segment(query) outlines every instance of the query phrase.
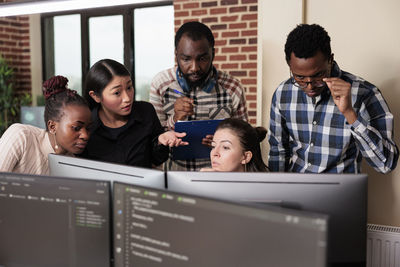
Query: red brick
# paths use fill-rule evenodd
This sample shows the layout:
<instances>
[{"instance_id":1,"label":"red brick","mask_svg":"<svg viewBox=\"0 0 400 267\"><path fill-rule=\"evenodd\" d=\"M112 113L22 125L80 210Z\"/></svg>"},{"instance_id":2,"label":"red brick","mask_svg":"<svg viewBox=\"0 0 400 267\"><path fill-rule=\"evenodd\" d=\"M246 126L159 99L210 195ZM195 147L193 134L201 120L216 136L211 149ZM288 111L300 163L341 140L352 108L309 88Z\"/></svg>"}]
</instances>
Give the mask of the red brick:
<instances>
[{"instance_id":1,"label":"red brick","mask_svg":"<svg viewBox=\"0 0 400 267\"><path fill-rule=\"evenodd\" d=\"M209 11L206 9L200 9L198 10L194 10L191 12L192 16L197 16L209 14L207 12Z\"/></svg>"},{"instance_id":2,"label":"red brick","mask_svg":"<svg viewBox=\"0 0 400 267\"><path fill-rule=\"evenodd\" d=\"M214 60L219 61L226 61L227 57L223 55L216 55L214 59Z\"/></svg>"},{"instance_id":3,"label":"red brick","mask_svg":"<svg viewBox=\"0 0 400 267\"><path fill-rule=\"evenodd\" d=\"M213 7L218 5L217 1L214 1L210 2L203 2L201 5L202 8L207 7Z\"/></svg>"},{"instance_id":4,"label":"red brick","mask_svg":"<svg viewBox=\"0 0 400 267\"><path fill-rule=\"evenodd\" d=\"M228 58L232 61L242 61L247 59L247 56L245 55L238 54L240 55L232 55Z\"/></svg>"},{"instance_id":5,"label":"red brick","mask_svg":"<svg viewBox=\"0 0 400 267\"><path fill-rule=\"evenodd\" d=\"M247 36L245 37L250 36L257 36L257 30L246 30L241 32L241 36L244 36L242 37Z\"/></svg>"},{"instance_id":6,"label":"red brick","mask_svg":"<svg viewBox=\"0 0 400 267\"><path fill-rule=\"evenodd\" d=\"M222 53L238 53L239 49L238 47L223 47L222 49Z\"/></svg>"},{"instance_id":7,"label":"red brick","mask_svg":"<svg viewBox=\"0 0 400 267\"><path fill-rule=\"evenodd\" d=\"M241 66L242 69L246 69L257 68L257 63L242 63Z\"/></svg>"},{"instance_id":8,"label":"red brick","mask_svg":"<svg viewBox=\"0 0 400 267\"><path fill-rule=\"evenodd\" d=\"M237 16L222 16L221 19L222 22L233 22L238 20L239 16L235 15Z\"/></svg>"},{"instance_id":9,"label":"red brick","mask_svg":"<svg viewBox=\"0 0 400 267\"><path fill-rule=\"evenodd\" d=\"M219 24L217 25L213 25L210 27L212 31L217 30L223 30L227 29L227 25L225 24Z\"/></svg>"},{"instance_id":10,"label":"red brick","mask_svg":"<svg viewBox=\"0 0 400 267\"><path fill-rule=\"evenodd\" d=\"M183 20L183 24L189 22L195 21L199 21L199 19L197 18L188 18Z\"/></svg>"},{"instance_id":11,"label":"red brick","mask_svg":"<svg viewBox=\"0 0 400 267\"><path fill-rule=\"evenodd\" d=\"M257 38L250 38L249 40L249 44L257 44Z\"/></svg>"},{"instance_id":12,"label":"red brick","mask_svg":"<svg viewBox=\"0 0 400 267\"><path fill-rule=\"evenodd\" d=\"M257 103L251 102L253 103L249 103L249 108L251 108L256 109L257 107Z\"/></svg>"},{"instance_id":13,"label":"red brick","mask_svg":"<svg viewBox=\"0 0 400 267\"><path fill-rule=\"evenodd\" d=\"M254 12L258 11L258 6L250 6L249 9L249 11Z\"/></svg>"},{"instance_id":14,"label":"red brick","mask_svg":"<svg viewBox=\"0 0 400 267\"><path fill-rule=\"evenodd\" d=\"M239 65L240 64L234 63L224 63L226 64L222 64L222 69L238 69Z\"/></svg>"},{"instance_id":15,"label":"red brick","mask_svg":"<svg viewBox=\"0 0 400 267\"><path fill-rule=\"evenodd\" d=\"M180 19L175 19L174 25L177 26L183 25L182 24L182 23Z\"/></svg>"},{"instance_id":16,"label":"red brick","mask_svg":"<svg viewBox=\"0 0 400 267\"><path fill-rule=\"evenodd\" d=\"M219 14L226 14L227 12L227 8L212 8L214 9L210 9L210 14L214 15Z\"/></svg>"},{"instance_id":17,"label":"red brick","mask_svg":"<svg viewBox=\"0 0 400 267\"><path fill-rule=\"evenodd\" d=\"M176 3L176 2L175 0L173 6L174 4L174 11L181 10L182 6L181 8L181 5Z\"/></svg>"},{"instance_id":18,"label":"red brick","mask_svg":"<svg viewBox=\"0 0 400 267\"><path fill-rule=\"evenodd\" d=\"M256 100L256 95L248 95L250 94L246 95L246 100ZM241 82L244 83L242 78Z\"/></svg>"},{"instance_id":19,"label":"red brick","mask_svg":"<svg viewBox=\"0 0 400 267\"><path fill-rule=\"evenodd\" d=\"M199 8L200 6L198 2L189 2L191 3L187 3L183 4L183 9L188 9Z\"/></svg>"},{"instance_id":20,"label":"red brick","mask_svg":"<svg viewBox=\"0 0 400 267\"><path fill-rule=\"evenodd\" d=\"M231 39L230 41L229 39L229 43L230 45L239 44L246 44L247 42L247 40L245 39Z\"/></svg>"},{"instance_id":21,"label":"red brick","mask_svg":"<svg viewBox=\"0 0 400 267\"><path fill-rule=\"evenodd\" d=\"M252 77L256 77L257 75L257 71L249 71L249 76Z\"/></svg>"},{"instance_id":22,"label":"red brick","mask_svg":"<svg viewBox=\"0 0 400 267\"><path fill-rule=\"evenodd\" d=\"M14 41L3 41L3 44L7 46L16 46L16 42Z\"/></svg>"},{"instance_id":23,"label":"red brick","mask_svg":"<svg viewBox=\"0 0 400 267\"><path fill-rule=\"evenodd\" d=\"M189 12L187 11L179 11L174 13L175 17L185 17L189 16Z\"/></svg>"},{"instance_id":24,"label":"red brick","mask_svg":"<svg viewBox=\"0 0 400 267\"><path fill-rule=\"evenodd\" d=\"M249 59L252 60L257 60L257 54L251 54L253 55L249 55Z\"/></svg>"},{"instance_id":25,"label":"red brick","mask_svg":"<svg viewBox=\"0 0 400 267\"><path fill-rule=\"evenodd\" d=\"M242 6L240 7L232 7L229 9L229 13L244 12L248 11L247 10L247 7L246 6Z\"/></svg>"},{"instance_id":26,"label":"red brick","mask_svg":"<svg viewBox=\"0 0 400 267\"><path fill-rule=\"evenodd\" d=\"M232 29L245 29L247 27L247 23L231 23L230 25L229 23L229 28Z\"/></svg>"},{"instance_id":27,"label":"red brick","mask_svg":"<svg viewBox=\"0 0 400 267\"><path fill-rule=\"evenodd\" d=\"M240 77L247 76L247 71L230 71L229 74L236 77Z\"/></svg>"},{"instance_id":28,"label":"red brick","mask_svg":"<svg viewBox=\"0 0 400 267\"><path fill-rule=\"evenodd\" d=\"M215 43L216 46L225 46L227 44L227 40L216 40Z\"/></svg>"},{"instance_id":29,"label":"red brick","mask_svg":"<svg viewBox=\"0 0 400 267\"><path fill-rule=\"evenodd\" d=\"M253 3L257 4L258 0L242 0L242 2L241 0L242 4L253 4Z\"/></svg>"},{"instance_id":30,"label":"red brick","mask_svg":"<svg viewBox=\"0 0 400 267\"><path fill-rule=\"evenodd\" d=\"M248 111L248 115L254 117L256 117L256 111ZM254 121L254 123L255 123L255 122Z\"/></svg>"},{"instance_id":31,"label":"red brick","mask_svg":"<svg viewBox=\"0 0 400 267\"><path fill-rule=\"evenodd\" d=\"M221 3L221 5L236 5L238 4L238 0L222 0Z\"/></svg>"},{"instance_id":32,"label":"red brick","mask_svg":"<svg viewBox=\"0 0 400 267\"><path fill-rule=\"evenodd\" d=\"M257 80L255 79L241 79L242 83L247 85L252 84L256 84L257 82Z\"/></svg>"},{"instance_id":33,"label":"red brick","mask_svg":"<svg viewBox=\"0 0 400 267\"><path fill-rule=\"evenodd\" d=\"M258 24L257 22L250 22L249 24L250 28L257 28Z\"/></svg>"},{"instance_id":34,"label":"red brick","mask_svg":"<svg viewBox=\"0 0 400 267\"><path fill-rule=\"evenodd\" d=\"M218 18L216 17L211 17L207 18L202 18L202 22L205 23L214 23L218 22Z\"/></svg>"},{"instance_id":35,"label":"red brick","mask_svg":"<svg viewBox=\"0 0 400 267\"><path fill-rule=\"evenodd\" d=\"M241 48L241 52L257 52L257 46L246 46Z\"/></svg>"},{"instance_id":36,"label":"red brick","mask_svg":"<svg viewBox=\"0 0 400 267\"><path fill-rule=\"evenodd\" d=\"M8 34L0 34L0 38L2 38L9 39L10 37L10 35Z\"/></svg>"},{"instance_id":37,"label":"red brick","mask_svg":"<svg viewBox=\"0 0 400 267\"><path fill-rule=\"evenodd\" d=\"M17 29L13 28L5 28L5 32L12 33L18 33L19 31Z\"/></svg>"},{"instance_id":38,"label":"red brick","mask_svg":"<svg viewBox=\"0 0 400 267\"><path fill-rule=\"evenodd\" d=\"M257 14L246 14L242 15L241 21L242 20L257 20Z\"/></svg>"},{"instance_id":39,"label":"red brick","mask_svg":"<svg viewBox=\"0 0 400 267\"><path fill-rule=\"evenodd\" d=\"M224 32L222 33L222 37L239 37L239 32L237 31L226 31L228 32Z\"/></svg>"}]
</instances>

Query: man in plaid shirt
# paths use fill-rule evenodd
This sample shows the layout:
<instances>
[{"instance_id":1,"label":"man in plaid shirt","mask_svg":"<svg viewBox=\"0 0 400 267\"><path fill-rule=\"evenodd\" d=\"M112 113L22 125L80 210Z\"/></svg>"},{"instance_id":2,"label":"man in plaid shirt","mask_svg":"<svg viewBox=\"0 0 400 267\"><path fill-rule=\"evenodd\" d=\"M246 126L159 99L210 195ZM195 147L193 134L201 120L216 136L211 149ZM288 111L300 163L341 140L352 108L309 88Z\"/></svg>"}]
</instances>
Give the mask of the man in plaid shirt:
<instances>
[{"instance_id":1,"label":"man in plaid shirt","mask_svg":"<svg viewBox=\"0 0 400 267\"><path fill-rule=\"evenodd\" d=\"M200 120L234 118L239 118L247 121L248 117L243 86L237 79L226 73L215 68L212 64L215 52L214 47L214 38L210 29L205 25L199 22L189 22L182 25L175 35L175 53L178 66L160 72L153 78L150 91L150 101L154 106L161 123L167 129L174 129L175 122L182 120ZM211 165L208 157L204 159L182 160L170 160L168 164L168 170L183 170L194 171ZM203 140L203 145L211 145L212 135L207 135Z\"/></svg>"},{"instance_id":2,"label":"man in plaid shirt","mask_svg":"<svg viewBox=\"0 0 400 267\"><path fill-rule=\"evenodd\" d=\"M281 83L274 93L271 106L270 128L268 136L270 146L269 161L269 167L271 171L309 172L318 173L322 172L341 173L359 173L362 157L378 172L387 173L393 170L396 166L399 154L398 149L393 139L393 117L379 89L361 78L341 70L333 58L330 45L330 38L325 30L320 26L303 24L298 26L288 35L285 47L286 60L289 66L291 78Z\"/></svg>"}]
</instances>

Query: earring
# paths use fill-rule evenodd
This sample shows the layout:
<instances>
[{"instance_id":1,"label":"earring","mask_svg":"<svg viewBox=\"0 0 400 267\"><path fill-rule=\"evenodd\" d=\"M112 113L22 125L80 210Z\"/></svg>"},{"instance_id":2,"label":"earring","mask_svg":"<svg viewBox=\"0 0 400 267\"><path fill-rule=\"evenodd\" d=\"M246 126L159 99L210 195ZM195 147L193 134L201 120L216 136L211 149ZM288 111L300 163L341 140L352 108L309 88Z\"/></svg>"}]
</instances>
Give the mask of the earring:
<instances>
[{"instance_id":1,"label":"earring","mask_svg":"<svg viewBox=\"0 0 400 267\"><path fill-rule=\"evenodd\" d=\"M56 140L56 134L57 133L53 132L54 136L54 141L55 145L54 149L57 150L58 150L59 147Z\"/></svg>"}]
</instances>

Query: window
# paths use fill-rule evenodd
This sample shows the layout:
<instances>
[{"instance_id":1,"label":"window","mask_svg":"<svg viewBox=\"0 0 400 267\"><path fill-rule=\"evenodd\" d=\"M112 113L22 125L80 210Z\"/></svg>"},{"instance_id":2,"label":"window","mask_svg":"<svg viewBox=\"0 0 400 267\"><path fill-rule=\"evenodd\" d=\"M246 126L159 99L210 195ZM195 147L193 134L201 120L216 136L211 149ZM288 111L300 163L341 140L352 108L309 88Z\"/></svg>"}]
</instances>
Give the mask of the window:
<instances>
[{"instance_id":1,"label":"window","mask_svg":"<svg viewBox=\"0 0 400 267\"><path fill-rule=\"evenodd\" d=\"M99 60L105 58L110 58L124 64L131 73L135 84L135 99L148 101L151 80L156 74L164 69L174 66L174 15L172 1L153 4L146 4L109 8L75 11L42 15L43 63L43 80L55 75L63 75L69 79L69 87L82 93L84 78L90 67Z\"/></svg>"}]
</instances>

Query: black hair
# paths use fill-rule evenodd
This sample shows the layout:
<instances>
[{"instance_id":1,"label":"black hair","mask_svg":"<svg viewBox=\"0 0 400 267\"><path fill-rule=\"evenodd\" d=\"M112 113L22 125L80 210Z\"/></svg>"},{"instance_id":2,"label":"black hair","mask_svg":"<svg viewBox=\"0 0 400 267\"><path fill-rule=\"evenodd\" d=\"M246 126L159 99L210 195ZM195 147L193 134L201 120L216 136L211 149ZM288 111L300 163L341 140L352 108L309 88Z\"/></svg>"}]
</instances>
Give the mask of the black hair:
<instances>
[{"instance_id":1,"label":"black hair","mask_svg":"<svg viewBox=\"0 0 400 267\"><path fill-rule=\"evenodd\" d=\"M299 24L295 29L290 32L287 38L285 46L285 55L287 63L289 63L292 52L294 53L297 58L309 58L315 56L318 51L322 52L322 53L328 60L331 56L330 38L328 34L322 26L315 24L310 25L308 24Z\"/></svg>"},{"instance_id":2,"label":"black hair","mask_svg":"<svg viewBox=\"0 0 400 267\"><path fill-rule=\"evenodd\" d=\"M85 99L88 101L90 109L92 109L99 104L89 95L89 91L93 91L97 96L101 97L102 93L105 88L112 80L116 76L127 76L131 77L131 75L127 68L122 64L114 60L110 59L102 59L95 63L89 70L87 74L85 79L84 94Z\"/></svg>"},{"instance_id":3,"label":"black hair","mask_svg":"<svg viewBox=\"0 0 400 267\"><path fill-rule=\"evenodd\" d=\"M215 48L214 47L215 42L214 37L209 27L208 28L205 24L195 21L191 21L193 22L188 22L183 24L178 30L176 33L175 38L175 49L177 49L179 42L183 35L184 35L188 36L191 40L196 41L200 40L205 37L208 41L211 48Z\"/></svg>"},{"instance_id":4,"label":"black hair","mask_svg":"<svg viewBox=\"0 0 400 267\"><path fill-rule=\"evenodd\" d=\"M251 172L263 172L268 171L268 167L266 165L263 161L261 153L260 142L264 140L268 131L263 127L253 127L247 122L240 119L232 118L228 118L219 123L215 131L222 129L228 129L232 131L237 135L244 150L245 151L252 151L252 157L250 161L246 165L246 171Z\"/></svg>"},{"instance_id":5,"label":"black hair","mask_svg":"<svg viewBox=\"0 0 400 267\"><path fill-rule=\"evenodd\" d=\"M68 78L61 76L54 76L44 82L42 91L45 98L45 105L44 118L46 126L46 130L48 131L48 127L47 122L50 120L59 121L64 114L64 109L66 106L73 105L84 106L88 107L87 101L75 91L67 88Z\"/></svg>"}]
</instances>

